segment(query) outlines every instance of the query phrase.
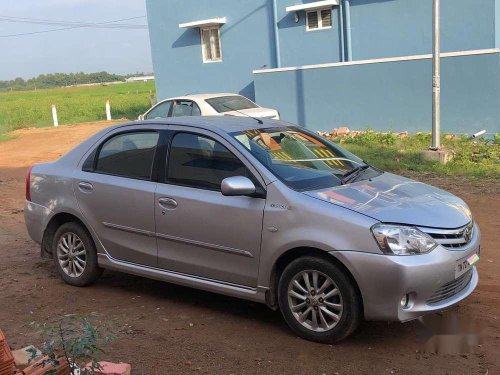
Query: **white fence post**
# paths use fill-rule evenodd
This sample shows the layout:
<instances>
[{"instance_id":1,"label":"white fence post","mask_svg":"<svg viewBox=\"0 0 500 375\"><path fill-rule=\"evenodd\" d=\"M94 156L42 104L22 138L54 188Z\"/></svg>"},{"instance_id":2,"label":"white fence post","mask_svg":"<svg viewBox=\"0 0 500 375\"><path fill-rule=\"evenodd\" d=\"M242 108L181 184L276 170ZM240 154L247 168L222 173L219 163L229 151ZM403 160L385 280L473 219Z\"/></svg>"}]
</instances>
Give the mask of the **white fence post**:
<instances>
[{"instance_id":1,"label":"white fence post","mask_svg":"<svg viewBox=\"0 0 500 375\"><path fill-rule=\"evenodd\" d=\"M112 120L111 113L110 102L109 98L106 102L106 117L107 121L108 121Z\"/></svg>"},{"instance_id":2,"label":"white fence post","mask_svg":"<svg viewBox=\"0 0 500 375\"><path fill-rule=\"evenodd\" d=\"M52 111L53 123L54 127L58 127L58 119L56 106L54 103L52 106Z\"/></svg>"}]
</instances>

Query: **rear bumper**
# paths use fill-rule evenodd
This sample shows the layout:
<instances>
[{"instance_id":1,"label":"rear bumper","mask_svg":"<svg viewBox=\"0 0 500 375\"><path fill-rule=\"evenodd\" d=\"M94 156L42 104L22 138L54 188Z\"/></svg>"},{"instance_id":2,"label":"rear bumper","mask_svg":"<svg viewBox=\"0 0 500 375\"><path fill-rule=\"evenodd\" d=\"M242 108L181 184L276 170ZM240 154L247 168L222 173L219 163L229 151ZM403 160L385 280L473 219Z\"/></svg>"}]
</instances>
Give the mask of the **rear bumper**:
<instances>
[{"instance_id":1,"label":"rear bumper","mask_svg":"<svg viewBox=\"0 0 500 375\"><path fill-rule=\"evenodd\" d=\"M476 228L474 238L465 248L455 251L439 246L429 254L412 256L394 256L357 252L332 252L333 255L347 266L357 281L363 299L365 318L369 320L404 321L415 319L423 315L445 309L461 301L470 295L476 287L479 279L477 270L474 265L465 277L455 280L455 271L458 261L480 252L480 230ZM436 293L441 290L451 290L448 285L459 285L452 293L444 294L442 298L436 298ZM401 307L401 300L405 295L409 295L409 304L405 307Z\"/></svg>"},{"instance_id":2,"label":"rear bumper","mask_svg":"<svg viewBox=\"0 0 500 375\"><path fill-rule=\"evenodd\" d=\"M51 216L51 211L47 208L29 201L25 201L24 213L25 223L29 234L32 239L36 242L40 244L42 243L43 235L49 219Z\"/></svg>"}]
</instances>

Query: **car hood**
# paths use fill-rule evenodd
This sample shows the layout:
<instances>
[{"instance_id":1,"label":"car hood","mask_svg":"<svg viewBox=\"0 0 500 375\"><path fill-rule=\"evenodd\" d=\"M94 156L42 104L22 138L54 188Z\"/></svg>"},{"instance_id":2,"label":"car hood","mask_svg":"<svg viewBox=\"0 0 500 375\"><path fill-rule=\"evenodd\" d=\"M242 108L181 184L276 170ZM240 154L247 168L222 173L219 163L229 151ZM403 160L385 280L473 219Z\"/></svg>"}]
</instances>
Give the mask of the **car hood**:
<instances>
[{"instance_id":1,"label":"car hood","mask_svg":"<svg viewBox=\"0 0 500 375\"><path fill-rule=\"evenodd\" d=\"M384 173L372 179L360 181L345 185L313 191L305 192L309 196L340 206L347 208L375 219L382 222L406 224L411 225L429 227L452 229L467 225L471 221L472 217L470 210L463 200L445 191L426 184L389 173Z\"/></svg>"},{"instance_id":2,"label":"car hood","mask_svg":"<svg viewBox=\"0 0 500 375\"><path fill-rule=\"evenodd\" d=\"M243 110L237 111L232 111L226 112L223 114L227 115L238 116L243 116L247 115L255 117L264 118L274 118L278 116L278 112L276 111L277 110L260 107L256 108L244 109Z\"/></svg>"}]
</instances>

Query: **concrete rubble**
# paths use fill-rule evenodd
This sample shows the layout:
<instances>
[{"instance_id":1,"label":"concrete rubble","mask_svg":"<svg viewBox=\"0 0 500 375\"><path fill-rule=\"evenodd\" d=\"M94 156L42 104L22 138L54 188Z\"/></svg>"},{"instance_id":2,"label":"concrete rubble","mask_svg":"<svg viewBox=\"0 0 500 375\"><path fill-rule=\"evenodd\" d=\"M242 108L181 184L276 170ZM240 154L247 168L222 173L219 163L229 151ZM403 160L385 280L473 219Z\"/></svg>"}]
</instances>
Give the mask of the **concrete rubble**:
<instances>
[{"instance_id":1,"label":"concrete rubble","mask_svg":"<svg viewBox=\"0 0 500 375\"><path fill-rule=\"evenodd\" d=\"M16 368L22 370L29 366L36 361L42 357L42 353L32 345L21 349L11 351L14 358ZM32 350L36 353L33 359L32 355Z\"/></svg>"},{"instance_id":2,"label":"concrete rubble","mask_svg":"<svg viewBox=\"0 0 500 375\"><path fill-rule=\"evenodd\" d=\"M130 364L122 363L114 363L103 361L99 362L100 368L94 371L94 375L130 375L131 371L131 367ZM87 370L91 368L91 362L86 366Z\"/></svg>"}]
</instances>

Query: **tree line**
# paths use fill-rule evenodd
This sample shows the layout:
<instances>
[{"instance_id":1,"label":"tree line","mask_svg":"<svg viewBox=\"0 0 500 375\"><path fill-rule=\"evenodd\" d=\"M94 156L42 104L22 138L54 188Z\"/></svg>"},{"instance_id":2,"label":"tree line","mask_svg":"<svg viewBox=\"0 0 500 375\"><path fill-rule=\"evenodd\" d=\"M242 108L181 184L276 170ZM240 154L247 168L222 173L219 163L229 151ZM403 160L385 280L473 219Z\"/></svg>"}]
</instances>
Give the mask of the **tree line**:
<instances>
[{"instance_id":1,"label":"tree line","mask_svg":"<svg viewBox=\"0 0 500 375\"><path fill-rule=\"evenodd\" d=\"M102 72L90 73L85 73L81 72L77 73L65 73L43 74L26 80L20 77L10 80L0 81L0 91L10 91L31 90L63 87L86 84L94 84L112 82L122 82L126 80L126 78L133 76L142 76L147 74L141 73L122 75L113 74L103 71Z\"/></svg>"}]
</instances>

